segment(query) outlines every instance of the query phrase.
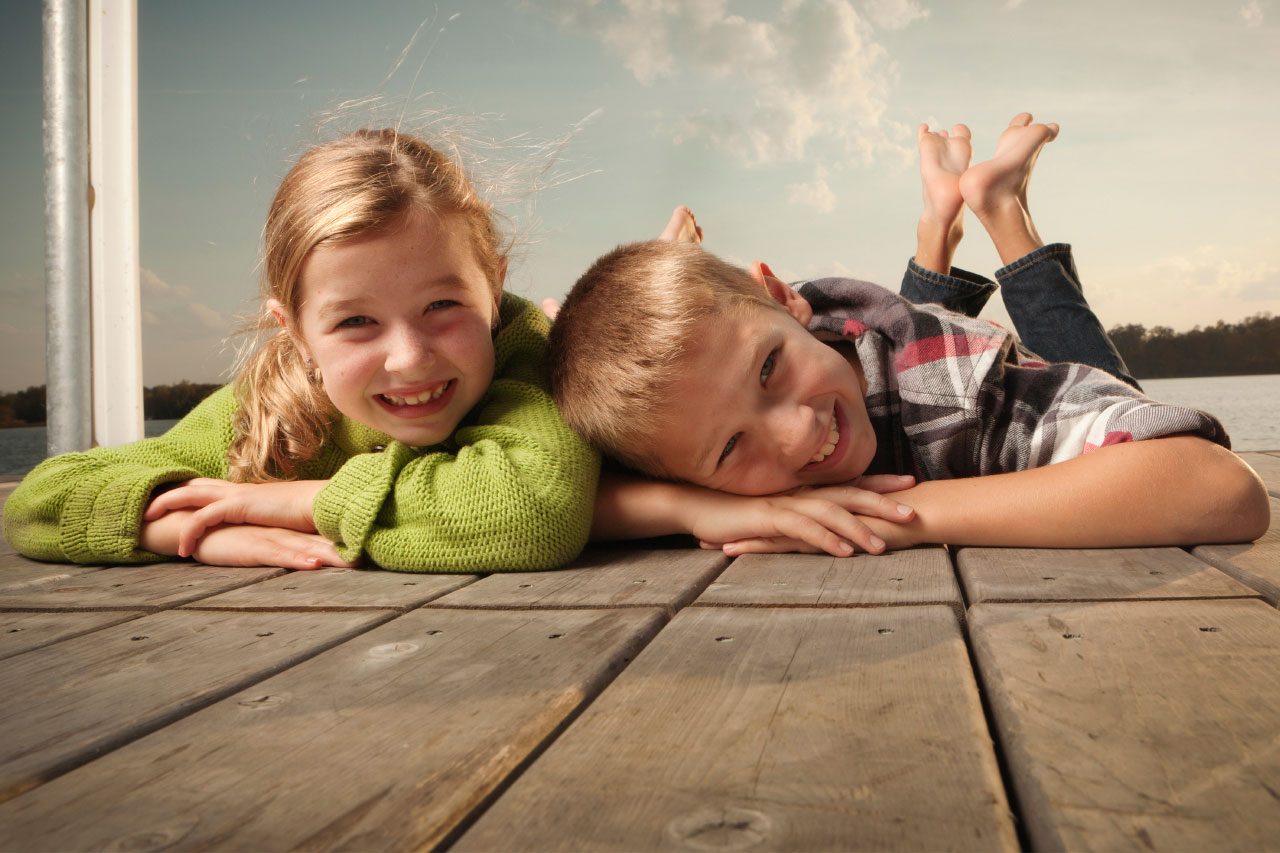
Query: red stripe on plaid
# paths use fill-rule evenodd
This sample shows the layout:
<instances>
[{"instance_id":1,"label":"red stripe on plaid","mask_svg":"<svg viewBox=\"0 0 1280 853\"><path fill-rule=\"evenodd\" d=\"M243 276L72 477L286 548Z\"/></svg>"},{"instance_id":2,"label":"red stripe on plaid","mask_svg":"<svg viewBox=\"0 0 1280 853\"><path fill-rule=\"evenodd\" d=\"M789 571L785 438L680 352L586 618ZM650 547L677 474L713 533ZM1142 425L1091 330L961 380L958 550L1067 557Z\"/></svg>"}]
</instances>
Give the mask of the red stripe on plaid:
<instances>
[{"instance_id":1,"label":"red stripe on plaid","mask_svg":"<svg viewBox=\"0 0 1280 853\"><path fill-rule=\"evenodd\" d=\"M1113 431L1108 433L1103 442L1099 445L1086 442L1082 451L1082 455L1107 446L1133 441L1132 433L1123 431Z\"/></svg>"},{"instance_id":2,"label":"red stripe on plaid","mask_svg":"<svg viewBox=\"0 0 1280 853\"><path fill-rule=\"evenodd\" d=\"M1002 336L991 337L962 335L939 335L908 343L895 358L895 368L900 371L952 357L964 357L999 348L1005 340Z\"/></svg>"},{"instance_id":3,"label":"red stripe on plaid","mask_svg":"<svg viewBox=\"0 0 1280 853\"><path fill-rule=\"evenodd\" d=\"M842 333L844 336L857 337L867 330L868 326L854 319L847 319L844 324Z\"/></svg>"}]
</instances>

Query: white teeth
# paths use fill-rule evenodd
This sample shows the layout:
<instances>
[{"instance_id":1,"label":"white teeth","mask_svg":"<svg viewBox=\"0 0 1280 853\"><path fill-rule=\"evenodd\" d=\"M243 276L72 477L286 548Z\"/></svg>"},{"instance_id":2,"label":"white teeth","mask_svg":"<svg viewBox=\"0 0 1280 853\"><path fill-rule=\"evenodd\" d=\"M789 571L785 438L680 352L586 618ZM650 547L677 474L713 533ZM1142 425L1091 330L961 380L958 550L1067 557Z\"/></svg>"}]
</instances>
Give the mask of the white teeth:
<instances>
[{"instance_id":1,"label":"white teeth","mask_svg":"<svg viewBox=\"0 0 1280 853\"><path fill-rule=\"evenodd\" d=\"M832 453L837 445L839 440L839 432L838 425L835 419L833 418L826 443L822 447L809 462L813 463L820 462Z\"/></svg>"},{"instance_id":2,"label":"white teeth","mask_svg":"<svg viewBox=\"0 0 1280 853\"><path fill-rule=\"evenodd\" d=\"M418 405L440 397L448 389L449 383L445 383L434 390L417 395L408 397L402 397L386 394L381 395L384 400L395 406L399 406Z\"/></svg>"}]
</instances>

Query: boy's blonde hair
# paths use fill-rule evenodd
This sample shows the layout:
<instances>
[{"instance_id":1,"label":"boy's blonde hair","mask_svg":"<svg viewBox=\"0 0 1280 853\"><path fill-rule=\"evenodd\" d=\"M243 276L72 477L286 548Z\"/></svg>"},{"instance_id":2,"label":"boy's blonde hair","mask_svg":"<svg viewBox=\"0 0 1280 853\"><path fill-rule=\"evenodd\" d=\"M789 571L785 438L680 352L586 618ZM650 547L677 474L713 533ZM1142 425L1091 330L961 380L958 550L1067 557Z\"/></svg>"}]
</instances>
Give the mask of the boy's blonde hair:
<instances>
[{"instance_id":1,"label":"boy's blonde hair","mask_svg":"<svg viewBox=\"0 0 1280 853\"><path fill-rule=\"evenodd\" d=\"M551 393L567 423L602 450L638 470L657 476L668 476L658 457L655 436L667 426L669 384L680 377L680 361L701 320L723 316L726 322L735 322L734 314L750 305L781 309L751 274L710 254L694 243L654 241L623 245L598 259L571 289L552 326L547 358Z\"/></svg>"},{"instance_id":2,"label":"boy's blonde hair","mask_svg":"<svg viewBox=\"0 0 1280 853\"><path fill-rule=\"evenodd\" d=\"M279 301L295 329L300 301L299 274L305 260L314 247L338 244L389 226L412 206L438 216L457 214L465 218L475 255L496 296L501 289L503 264L507 247L491 206L478 196L459 164L420 139L393 129L356 131L307 151L284 177L270 207L264 231L264 251L261 297ZM301 464L317 455L337 414L324 391L322 379L307 368L287 332L265 308L250 330L259 333L261 345L243 353L236 372L235 391L238 405L228 459L232 481L257 482L297 477Z\"/></svg>"}]
</instances>

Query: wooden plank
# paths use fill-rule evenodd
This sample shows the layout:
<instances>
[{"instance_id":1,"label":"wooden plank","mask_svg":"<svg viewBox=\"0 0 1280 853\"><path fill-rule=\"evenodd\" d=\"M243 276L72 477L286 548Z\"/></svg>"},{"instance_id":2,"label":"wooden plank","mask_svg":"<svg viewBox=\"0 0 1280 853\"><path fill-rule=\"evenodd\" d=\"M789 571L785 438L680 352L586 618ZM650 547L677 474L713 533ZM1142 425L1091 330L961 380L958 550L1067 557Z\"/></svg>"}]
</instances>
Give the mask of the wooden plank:
<instances>
[{"instance_id":1,"label":"wooden plank","mask_svg":"<svg viewBox=\"0 0 1280 853\"><path fill-rule=\"evenodd\" d=\"M496 802L450 850L584 850L757 849L761 850L1016 849L1017 843L968 657L954 613L944 606L861 609L695 607L683 610L601 697Z\"/></svg>"},{"instance_id":2,"label":"wooden plank","mask_svg":"<svg viewBox=\"0 0 1280 853\"><path fill-rule=\"evenodd\" d=\"M336 613L254 613L170 611L148 616L8 659L0 672L0 731L7 733L0 745L0 801L7 800L103 753L310 656L385 619L389 612L363 611Z\"/></svg>"},{"instance_id":3,"label":"wooden plank","mask_svg":"<svg viewBox=\"0 0 1280 853\"><path fill-rule=\"evenodd\" d=\"M971 637L1033 850L1272 850L1280 836L1280 751L1277 746L1280 729L1280 614L1256 600L1198 600L1072 604L979 604L970 609Z\"/></svg>"},{"instance_id":4,"label":"wooden plank","mask_svg":"<svg viewBox=\"0 0 1280 853\"><path fill-rule=\"evenodd\" d=\"M186 606L190 608L327 608L331 609L364 607L405 609L414 607L474 582L478 576L470 575L394 572L390 571L332 568L321 570L289 573L201 600Z\"/></svg>"},{"instance_id":5,"label":"wooden plank","mask_svg":"<svg viewBox=\"0 0 1280 853\"><path fill-rule=\"evenodd\" d=\"M848 558L803 554L749 555L736 559L697 599L697 605L858 606L943 603L959 611L962 606L959 588L945 549L938 547L923 547L876 556L861 554Z\"/></svg>"},{"instance_id":6,"label":"wooden plank","mask_svg":"<svg viewBox=\"0 0 1280 853\"><path fill-rule=\"evenodd\" d=\"M596 694L660 627L663 615L654 608L601 611L501 611L417 610L0 806L0 850L156 849L283 850L297 849L392 850L432 849L578 708Z\"/></svg>"},{"instance_id":7,"label":"wooden plank","mask_svg":"<svg viewBox=\"0 0 1280 853\"><path fill-rule=\"evenodd\" d=\"M59 583L73 577L100 570L103 566L50 563L36 561L15 554L0 557L0 594L24 587L37 587L46 583Z\"/></svg>"},{"instance_id":8,"label":"wooden plank","mask_svg":"<svg viewBox=\"0 0 1280 853\"><path fill-rule=\"evenodd\" d=\"M1179 548L1068 549L968 548L957 551L957 566L970 603L1002 601L1107 600L1238 597L1257 596L1257 592Z\"/></svg>"},{"instance_id":9,"label":"wooden plank","mask_svg":"<svg viewBox=\"0 0 1280 853\"><path fill-rule=\"evenodd\" d=\"M721 552L695 548L675 549L635 549L622 546L590 547L566 569L544 572L494 574L432 603L432 607L540 608L619 607L623 606L662 607L671 612L689 603L729 562Z\"/></svg>"},{"instance_id":10,"label":"wooden plank","mask_svg":"<svg viewBox=\"0 0 1280 853\"><path fill-rule=\"evenodd\" d=\"M0 659L5 658L99 629L143 616L145 611L113 611L79 612L0 612Z\"/></svg>"},{"instance_id":11,"label":"wooden plank","mask_svg":"<svg viewBox=\"0 0 1280 853\"><path fill-rule=\"evenodd\" d=\"M1272 498L1270 502L1272 519L1270 528L1263 537L1252 543L1196 546L1192 551L1195 556L1210 563L1258 592L1273 605L1280 606L1280 500Z\"/></svg>"},{"instance_id":12,"label":"wooden plank","mask_svg":"<svg viewBox=\"0 0 1280 853\"><path fill-rule=\"evenodd\" d=\"M73 577L62 582L0 590L0 608L25 608L53 610L159 607L173 607L283 574L286 570L278 568L229 568L182 562L115 567Z\"/></svg>"},{"instance_id":13,"label":"wooden plank","mask_svg":"<svg viewBox=\"0 0 1280 853\"><path fill-rule=\"evenodd\" d=\"M1271 453L1251 452L1243 452L1238 454L1240 458L1252 467L1263 480L1270 494L1276 497L1280 497L1280 456Z\"/></svg>"}]
</instances>

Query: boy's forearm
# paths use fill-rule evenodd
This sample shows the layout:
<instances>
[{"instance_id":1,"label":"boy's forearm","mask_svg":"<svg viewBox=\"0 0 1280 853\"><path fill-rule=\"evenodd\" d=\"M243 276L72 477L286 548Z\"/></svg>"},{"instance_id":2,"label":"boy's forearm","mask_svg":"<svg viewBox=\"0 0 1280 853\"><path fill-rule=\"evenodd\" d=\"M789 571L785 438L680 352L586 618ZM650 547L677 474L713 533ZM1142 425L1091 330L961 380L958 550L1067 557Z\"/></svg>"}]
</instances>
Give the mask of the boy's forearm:
<instances>
[{"instance_id":1,"label":"boy's forearm","mask_svg":"<svg viewBox=\"0 0 1280 853\"><path fill-rule=\"evenodd\" d=\"M694 488L668 482L648 479L639 476L606 472L601 474L597 489L590 536L593 541L632 539L690 532L687 518L682 522L676 497L678 489Z\"/></svg>"},{"instance_id":2,"label":"boy's forearm","mask_svg":"<svg viewBox=\"0 0 1280 853\"><path fill-rule=\"evenodd\" d=\"M922 483L894 496L916 509L916 521L902 525L885 525L873 519L867 522L894 547L929 541L963 545L1076 548L1175 545L1253 540L1265 533L1269 520L1269 504L1263 483L1237 456L1203 439L1179 436L1110 446L1058 464L1016 473Z\"/></svg>"}]
</instances>

